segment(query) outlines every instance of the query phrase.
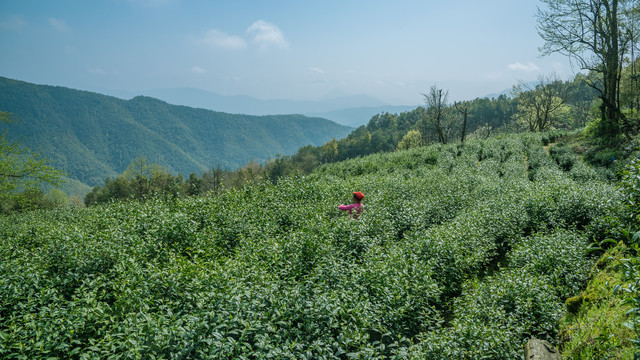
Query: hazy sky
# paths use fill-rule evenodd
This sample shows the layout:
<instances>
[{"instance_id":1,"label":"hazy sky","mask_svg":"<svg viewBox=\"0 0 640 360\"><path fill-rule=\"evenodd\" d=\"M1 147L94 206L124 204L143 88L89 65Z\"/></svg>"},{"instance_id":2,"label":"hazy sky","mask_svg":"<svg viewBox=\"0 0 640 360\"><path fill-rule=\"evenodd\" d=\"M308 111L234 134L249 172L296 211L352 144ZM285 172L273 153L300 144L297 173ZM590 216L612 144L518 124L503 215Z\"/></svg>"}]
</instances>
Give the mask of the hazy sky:
<instances>
[{"instance_id":1,"label":"hazy sky","mask_svg":"<svg viewBox=\"0 0 640 360\"><path fill-rule=\"evenodd\" d=\"M509 88L519 80L530 81L555 72L562 80L571 77L576 72L564 56L539 57L538 48L543 44L536 30L535 11L540 2L532 0L352 0L97 0L0 0L0 76L41 84L56 85L105 93L115 90L134 93L155 88L195 87L227 95L248 95L264 99L314 99L350 94L367 94L393 105L423 104L422 95L433 85L449 90L451 100L472 99Z\"/></svg>"}]
</instances>

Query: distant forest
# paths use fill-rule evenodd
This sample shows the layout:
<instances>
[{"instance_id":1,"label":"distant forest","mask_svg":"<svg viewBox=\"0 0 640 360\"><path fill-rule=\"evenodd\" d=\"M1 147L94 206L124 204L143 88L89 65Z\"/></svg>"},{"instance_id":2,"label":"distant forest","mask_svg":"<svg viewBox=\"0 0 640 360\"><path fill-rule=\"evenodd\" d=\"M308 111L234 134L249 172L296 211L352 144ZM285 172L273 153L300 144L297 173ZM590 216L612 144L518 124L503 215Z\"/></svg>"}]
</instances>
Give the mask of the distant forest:
<instances>
[{"instance_id":1,"label":"distant forest","mask_svg":"<svg viewBox=\"0 0 640 360\"><path fill-rule=\"evenodd\" d=\"M52 166L66 172L68 176L90 186L102 184L107 177L113 178L124 171L136 158L143 156L174 174L200 173L218 165L224 169L236 169L253 160L263 163L276 154L292 154L301 147L309 144L320 145L334 137L344 137L353 129L325 119L294 115L255 116L225 113L170 104L153 98L139 96L129 100L61 87L38 85L0 77L0 111L10 112L13 122L0 124L0 133L5 132L8 140L21 141L24 146L40 152L50 160Z\"/></svg>"},{"instance_id":2,"label":"distant forest","mask_svg":"<svg viewBox=\"0 0 640 360\"><path fill-rule=\"evenodd\" d=\"M79 178L93 184L104 180L103 185L94 186L84 198L74 201L87 206L119 199L137 199L160 195L166 197L194 196L259 181L277 182L282 177L309 174L320 166L377 153L414 148L439 143L464 142L468 139L482 139L498 133L536 132L585 128L585 133L604 148L614 148L621 138L638 132L638 97L629 64L621 73L621 105L626 115L625 120L613 136L605 136L599 121L603 104L599 92L593 85L599 81L596 73L579 74L567 82L551 76L541 77L536 83L520 83L514 86L511 94L460 102L449 102L447 90L434 87L424 94L424 105L413 110L397 114L381 113L372 117L368 123L357 128L343 138L335 136L322 142L321 137L331 133L347 134L349 129L326 120L294 115L260 117L228 114L173 105L151 98L138 97L128 101L63 88L24 86L23 92L35 92L32 96L20 95L31 100L18 108L23 116L39 120L28 129L31 138L38 138L47 147L66 150L53 155L52 165L84 174ZM21 195L27 199L14 202L46 207L46 199L41 191L32 190ZM607 163L615 152L594 150L584 155L591 162ZM259 149L265 158L246 158L244 165L229 166L241 160L248 149L254 152ZM69 130L64 123L67 119L61 114L66 114L78 123ZM290 156L273 149L299 149ZM105 129L104 118L114 123L109 129ZM57 193L55 203L65 197ZM4 210L21 208L10 205ZM64 111L58 109L69 102ZM202 169L200 173L186 169ZM149 152L153 157L140 156ZM49 112L55 106L59 111ZM99 180L99 174L108 174Z\"/></svg>"},{"instance_id":3,"label":"distant forest","mask_svg":"<svg viewBox=\"0 0 640 360\"><path fill-rule=\"evenodd\" d=\"M165 196L188 196L220 191L226 187L237 187L250 182L265 180L276 183L282 177L308 174L320 166L377 153L414 148L436 143L463 142L467 139L483 139L495 134L529 131L569 130L583 128L598 117L599 100L597 91L589 85L589 81L594 81L594 76L578 74L572 80L562 81L552 76L542 77L535 83L522 83L515 85L510 95L504 95L494 98L482 98L461 102L448 102L447 90L434 87L424 94L425 104L411 111L398 114L382 113L373 116L367 124L357 128L342 140L334 138L319 146L308 145L300 148L294 155L279 155L263 164L253 161L235 170L212 168L199 175L192 173L187 177L171 175L163 168L140 159L122 174L105 182L104 186L95 186L85 199L87 205L106 202L114 199L139 198L159 193ZM611 157L610 152L593 151L586 155L592 162L605 164ZM628 107L632 107L634 97L628 97Z\"/></svg>"}]
</instances>

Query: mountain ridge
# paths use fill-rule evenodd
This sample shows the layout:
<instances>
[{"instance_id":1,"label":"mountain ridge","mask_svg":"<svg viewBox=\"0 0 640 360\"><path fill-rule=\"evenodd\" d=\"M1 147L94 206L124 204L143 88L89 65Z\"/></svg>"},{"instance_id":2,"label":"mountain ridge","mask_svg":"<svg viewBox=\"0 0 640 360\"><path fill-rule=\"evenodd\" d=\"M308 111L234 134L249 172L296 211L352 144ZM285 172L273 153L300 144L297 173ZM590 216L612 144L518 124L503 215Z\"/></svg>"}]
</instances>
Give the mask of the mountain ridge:
<instances>
[{"instance_id":1,"label":"mountain ridge","mask_svg":"<svg viewBox=\"0 0 640 360\"><path fill-rule=\"evenodd\" d=\"M311 112L325 112L354 107L372 107L389 105L379 100L364 94L360 94L325 98L317 100L300 99L296 100L278 99L260 99L246 95L222 95L211 91L190 87L181 87L179 88L159 88L143 91L142 95L149 96L160 99L172 104L203 108L217 111L241 114L254 115L295 114L303 114Z\"/></svg>"},{"instance_id":2,"label":"mountain ridge","mask_svg":"<svg viewBox=\"0 0 640 360\"><path fill-rule=\"evenodd\" d=\"M233 114L170 104L161 100L145 96L137 96L128 100L86 91L57 86L41 85L0 77L0 110L10 112L19 121L0 125L0 131L6 130L8 139L22 141L25 146L37 150L51 160L53 166L64 171L72 178L91 186L99 185L107 178L121 173L132 160L143 155L150 161L157 163L173 173L187 174L202 172L217 165L229 169L237 168L251 161L264 162L280 154L292 154L301 147L311 144L317 146L333 138L343 138L353 129L321 118L298 115L279 115L257 116Z\"/></svg>"},{"instance_id":3,"label":"mountain ridge","mask_svg":"<svg viewBox=\"0 0 640 360\"><path fill-rule=\"evenodd\" d=\"M245 95L234 95L228 96L197 88L185 87L181 88L166 88L143 91L142 94L163 100L169 103L232 113L252 115L297 114L313 117L321 117L345 126L356 127L366 124L372 116L385 112L395 113L412 110L419 105L413 105L401 106L391 105L365 94L345 95L335 96L331 94L319 100L297 100L275 99L265 100Z\"/></svg>"}]
</instances>

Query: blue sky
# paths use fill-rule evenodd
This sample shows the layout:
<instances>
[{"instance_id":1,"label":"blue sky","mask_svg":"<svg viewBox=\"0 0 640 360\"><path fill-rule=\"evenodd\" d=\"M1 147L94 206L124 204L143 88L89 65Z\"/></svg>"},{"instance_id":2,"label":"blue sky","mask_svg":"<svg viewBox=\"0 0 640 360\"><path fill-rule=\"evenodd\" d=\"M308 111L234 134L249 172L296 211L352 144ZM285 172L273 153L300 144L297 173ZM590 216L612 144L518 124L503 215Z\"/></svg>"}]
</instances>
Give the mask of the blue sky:
<instances>
[{"instance_id":1,"label":"blue sky","mask_svg":"<svg viewBox=\"0 0 640 360\"><path fill-rule=\"evenodd\" d=\"M538 48L543 44L536 30L535 11L540 2L532 0L396 0L392 1L366 0L263 0L90 0L0 0L0 76L41 84L62 86L105 93L125 92L134 93L156 88L194 87L226 95L248 95L263 99L318 99L340 95L367 94L392 105L415 105L423 103L421 93L426 93L432 85L449 90L451 100L471 99L504 90L520 81L530 81L554 73L564 80L576 74L565 56L539 57Z\"/></svg>"}]
</instances>

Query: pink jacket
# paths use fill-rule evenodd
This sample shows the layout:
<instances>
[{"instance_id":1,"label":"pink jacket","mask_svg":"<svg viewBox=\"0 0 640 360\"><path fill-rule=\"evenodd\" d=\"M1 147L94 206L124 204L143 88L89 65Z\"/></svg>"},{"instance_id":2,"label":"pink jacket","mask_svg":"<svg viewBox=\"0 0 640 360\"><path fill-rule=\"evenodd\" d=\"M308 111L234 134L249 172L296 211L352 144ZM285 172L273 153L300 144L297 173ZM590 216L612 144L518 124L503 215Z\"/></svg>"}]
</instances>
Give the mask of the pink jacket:
<instances>
[{"instance_id":1,"label":"pink jacket","mask_svg":"<svg viewBox=\"0 0 640 360\"><path fill-rule=\"evenodd\" d=\"M349 211L349 214L353 216L354 219L358 219L359 214L361 213L364 208L362 204L358 203L353 203L355 204L345 205L341 205L339 206L339 210L344 211ZM355 210L355 215L353 212L354 208Z\"/></svg>"}]
</instances>

